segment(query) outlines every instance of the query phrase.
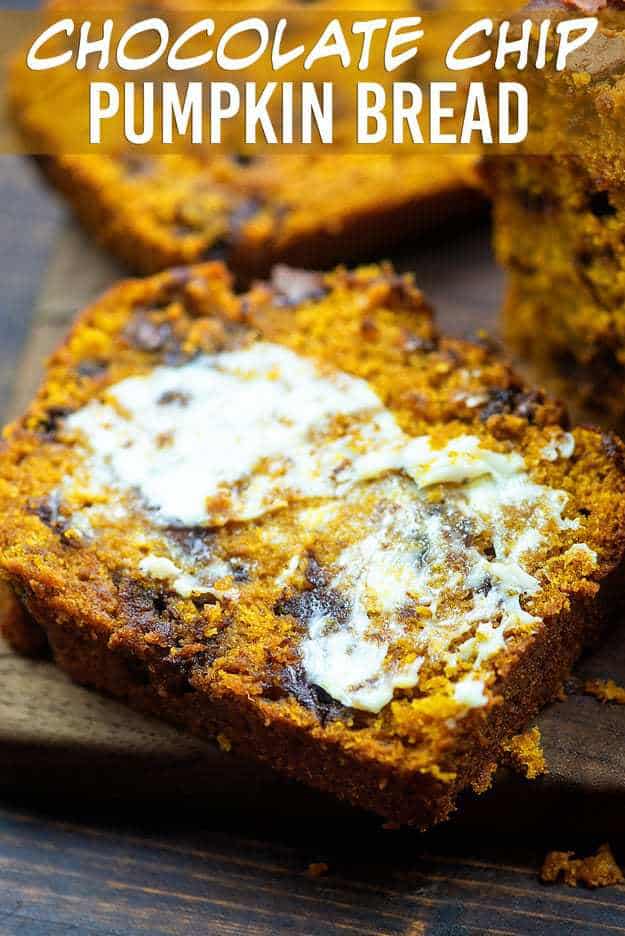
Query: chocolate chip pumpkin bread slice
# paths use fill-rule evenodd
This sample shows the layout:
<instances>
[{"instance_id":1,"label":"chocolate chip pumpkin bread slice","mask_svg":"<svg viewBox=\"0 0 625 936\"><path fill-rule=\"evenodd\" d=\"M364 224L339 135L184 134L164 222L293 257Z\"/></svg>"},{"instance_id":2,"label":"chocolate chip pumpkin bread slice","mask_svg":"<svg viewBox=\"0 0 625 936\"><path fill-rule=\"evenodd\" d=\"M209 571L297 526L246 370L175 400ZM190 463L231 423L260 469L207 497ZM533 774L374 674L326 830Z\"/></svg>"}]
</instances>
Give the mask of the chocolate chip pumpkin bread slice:
<instances>
[{"instance_id":1,"label":"chocolate chip pumpkin bread slice","mask_svg":"<svg viewBox=\"0 0 625 936\"><path fill-rule=\"evenodd\" d=\"M222 144L192 145L175 134L171 145L134 145L127 142L123 110L102 125L102 145L89 147L89 90L93 69L77 70L73 61L45 73L29 70L22 53L13 64L8 92L12 113L27 152L36 155L48 179L62 192L89 233L133 271L149 274L170 266L214 259L224 259L243 281L267 273L276 261L317 267L389 253L389 247L463 215L480 214L485 204L478 181L475 155L416 153L412 142L385 153L358 153L355 146L357 69L346 70L329 58L305 73L300 60L276 74L267 55L246 72L223 72L212 62L193 72L169 72L161 62L141 78L156 81L222 81L235 81L243 98L247 79L262 89L265 82L292 80L296 90L303 78L333 83L333 144L299 147L244 147L244 115L222 122ZM327 5L288 0L283 4L270 3L267 9L288 13L290 47L311 42L331 18L348 11L347 22L354 18L353 6L346 0ZM440 67L441 56L456 33L441 14L428 27L428 45L392 79L414 80L415 66L424 87ZM197 3L186 0L153 0L152 8L170 25L172 37L181 34L184 26L201 18ZM137 0L116 0L114 37L122 34L124 26L145 18L145 5ZM383 49L375 45L367 78L390 85L390 77L383 67ZM83 0L75 10L75 20L103 18L102 4ZM242 0L228 0L217 15L217 35L220 23L251 7ZM98 80L109 80L123 91L127 76L113 65L98 71ZM241 58L257 48L252 33L233 42L231 54ZM267 111L278 129L282 120L281 96L273 94ZM56 1L44 4L44 15L55 19L67 15L67 5ZM383 0L374 8L391 16L403 6L396 0ZM57 45L49 44L48 54L65 52L70 41L63 35ZM162 127L162 103L157 93L154 126ZM204 54L205 35L189 48ZM351 36L352 54L357 62L357 44ZM297 112L293 139L297 143Z\"/></svg>"},{"instance_id":2,"label":"chocolate chip pumpkin bread slice","mask_svg":"<svg viewBox=\"0 0 625 936\"><path fill-rule=\"evenodd\" d=\"M504 738L518 731L558 690L586 639L595 632L625 549L625 478L620 442L588 428L567 429L561 407L522 385L506 365L481 346L439 336L418 289L387 266L319 275L277 267L271 280L237 296L223 265L212 263L120 284L84 312L50 361L43 386L23 419L8 428L0 463L0 569L29 616L44 629L57 662L73 677L206 737L225 737L234 750L398 822L426 826L449 815L462 788L484 785Z\"/></svg>"},{"instance_id":3,"label":"chocolate chip pumpkin bread slice","mask_svg":"<svg viewBox=\"0 0 625 936\"><path fill-rule=\"evenodd\" d=\"M527 141L497 154L485 153L484 174L493 202L496 255L507 271L508 288L504 310L505 335L517 353L534 363L541 378L578 408L580 413L622 430L625 423L625 162L623 158L625 51L625 8L614 0L588 5L576 0L531 5L523 13L537 22L592 14L599 21L594 37L567 59L566 67L558 72L554 55L548 54L545 69L530 69L524 74L537 128ZM504 80L519 74L511 62L503 72Z\"/></svg>"}]
</instances>

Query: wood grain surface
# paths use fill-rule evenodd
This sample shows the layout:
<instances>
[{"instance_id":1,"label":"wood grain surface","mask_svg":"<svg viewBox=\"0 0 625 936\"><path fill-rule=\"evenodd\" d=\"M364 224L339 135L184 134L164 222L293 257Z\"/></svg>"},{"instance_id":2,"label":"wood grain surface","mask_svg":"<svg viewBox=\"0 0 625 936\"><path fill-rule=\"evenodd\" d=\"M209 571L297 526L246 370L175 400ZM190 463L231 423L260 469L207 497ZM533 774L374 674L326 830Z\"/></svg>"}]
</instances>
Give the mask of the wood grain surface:
<instances>
[{"instance_id":1,"label":"wood grain surface","mask_svg":"<svg viewBox=\"0 0 625 936\"><path fill-rule=\"evenodd\" d=\"M575 690L586 677L612 678L625 684L625 627L616 622L601 647L582 660L566 700L551 707L539 718L550 773L533 783L502 771L493 789L482 797L468 796L457 818L430 833L384 831L378 820L274 776L269 770L238 760L68 682L51 663L22 660L0 645L0 934L192 934L356 933L452 936L463 933L568 934L625 932L625 889L592 892L540 885L537 868L551 847L588 852L607 839L625 862L625 707L603 705ZM56 238L31 317L25 276L14 247L12 259L20 286L14 304L24 311L0 322L1 386L13 387L0 401L8 418L20 413L39 380L43 358L61 337L75 312L119 276L119 270L68 225ZM495 329L503 282L489 255L487 227L481 225L396 257L399 267L416 270L418 281L436 306L442 326L457 335ZM41 201L45 232L32 238L40 270L55 227L55 209ZM326 862L328 872L315 880L306 871L311 862Z\"/></svg>"}]
</instances>

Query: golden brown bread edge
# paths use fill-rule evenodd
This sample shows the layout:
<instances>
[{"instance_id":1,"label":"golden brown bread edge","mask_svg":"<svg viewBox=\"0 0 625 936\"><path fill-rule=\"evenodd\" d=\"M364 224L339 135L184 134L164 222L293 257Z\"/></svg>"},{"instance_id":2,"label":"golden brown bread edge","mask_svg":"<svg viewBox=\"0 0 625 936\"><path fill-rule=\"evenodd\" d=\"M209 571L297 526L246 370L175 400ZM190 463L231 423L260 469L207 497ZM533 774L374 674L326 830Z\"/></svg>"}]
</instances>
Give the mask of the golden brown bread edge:
<instances>
[{"instance_id":1,"label":"golden brown bread edge","mask_svg":"<svg viewBox=\"0 0 625 936\"><path fill-rule=\"evenodd\" d=\"M284 263L294 267L313 269L327 269L338 263L352 263L391 253L395 248L452 223L460 226L468 220L487 216L487 199L480 187L463 184L458 180L455 186L420 195L409 201L392 202L345 216L337 229L317 228L281 246L266 240L258 249L234 242L224 247L224 259L241 284L248 284L255 278L267 276L274 265ZM65 168L56 156L39 154L33 158L47 181L66 199L80 223L96 242L132 272L149 275L172 267L211 260L211 248L206 255L186 249L181 241L175 244L148 240L124 217L119 208L100 196L90 181L78 172Z\"/></svg>"},{"instance_id":2,"label":"golden brown bread edge","mask_svg":"<svg viewBox=\"0 0 625 936\"><path fill-rule=\"evenodd\" d=\"M487 719L471 714L480 725L458 763L457 778L447 784L427 774L402 773L321 740L283 719L269 723L239 695L216 697L197 691L176 696L162 688L172 680L165 662L150 668L149 683L137 678L137 669L126 649L111 649L104 635L51 615L45 603L24 595L16 600L11 614L2 616L3 631L16 649L30 654L40 651L47 641L57 664L77 683L92 687L124 701L132 707L211 741L225 727L237 753L264 761L279 772L381 816L392 823L416 825L422 829L448 818L455 808L459 792L471 785L480 790L487 786L503 741L523 728L546 703L556 698L584 646L596 637L606 614L622 591L624 576L621 568L603 583L598 599L578 601L568 614L546 624L528 650L516 658L497 687L505 702L492 708Z\"/></svg>"}]
</instances>

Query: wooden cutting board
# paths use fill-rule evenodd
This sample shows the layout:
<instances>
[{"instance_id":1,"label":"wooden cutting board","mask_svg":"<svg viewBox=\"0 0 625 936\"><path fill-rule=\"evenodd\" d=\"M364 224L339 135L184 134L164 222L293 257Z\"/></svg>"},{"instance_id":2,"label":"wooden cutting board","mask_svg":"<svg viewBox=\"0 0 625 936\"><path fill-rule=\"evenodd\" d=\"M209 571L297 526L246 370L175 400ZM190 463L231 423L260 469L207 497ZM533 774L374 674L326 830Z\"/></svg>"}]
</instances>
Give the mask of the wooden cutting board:
<instances>
[{"instance_id":1,"label":"wooden cutting board","mask_svg":"<svg viewBox=\"0 0 625 936\"><path fill-rule=\"evenodd\" d=\"M265 796L283 813L341 810L329 800L276 779L271 772L236 760L109 700L71 684L51 663L21 659L0 643L0 782L4 787L38 789L45 778L46 789L98 799L170 798L183 790L187 804L216 793L252 808ZM584 814L595 812L625 790L625 706L602 704L574 690L565 701L552 706L539 717L549 771L547 776L531 784L513 777L504 777L489 795L469 807L462 822L492 820L500 809L508 822L524 823L529 809L534 821L540 813L551 816L555 805L566 811L577 808L583 797ZM418 281L434 305L443 328L458 335L497 330L497 314L503 282L489 255L487 227L479 226L448 242L440 241L414 256L409 253L396 257L400 268L416 270ZM23 410L39 380L43 358L62 337L75 312L121 275L119 270L76 230L70 227L59 239L41 289L32 332L16 368L9 418ZM602 647L587 656L578 668L574 684L580 685L585 678L612 678L625 686L625 622L614 625Z\"/></svg>"}]
</instances>

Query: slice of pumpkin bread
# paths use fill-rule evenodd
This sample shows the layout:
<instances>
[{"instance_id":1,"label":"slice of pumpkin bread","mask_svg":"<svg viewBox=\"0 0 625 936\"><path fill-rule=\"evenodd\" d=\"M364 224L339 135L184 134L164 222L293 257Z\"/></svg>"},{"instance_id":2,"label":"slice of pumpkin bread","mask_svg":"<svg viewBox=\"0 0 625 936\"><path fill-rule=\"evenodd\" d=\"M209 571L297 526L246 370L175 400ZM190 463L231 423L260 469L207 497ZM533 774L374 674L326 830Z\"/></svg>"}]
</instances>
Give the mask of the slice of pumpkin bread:
<instances>
[{"instance_id":1,"label":"slice of pumpkin bread","mask_svg":"<svg viewBox=\"0 0 625 936\"><path fill-rule=\"evenodd\" d=\"M536 372L586 418L590 417L622 432L625 426L625 163L623 159L625 46L625 7L614 0L593 4L597 27L592 39L567 59L566 67L560 70L550 48L545 69L529 69L526 74L529 100L534 102L535 131L528 141L494 155L485 152L484 179L493 201L496 256L507 271L507 293L503 313L505 336L519 357L530 360ZM523 13L535 21L536 37L539 23L547 17L552 22L591 12L581 0L529 5ZM504 81L519 75L511 62L503 73Z\"/></svg>"},{"instance_id":2,"label":"slice of pumpkin bread","mask_svg":"<svg viewBox=\"0 0 625 936\"><path fill-rule=\"evenodd\" d=\"M327 57L308 73L299 59L276 73L269 54L245 72L223 71L212 61L192 72L168 70L162 62L140 73L140 82L153 81L157 87L154 126L163 129L163 104L157 88L164 81L203 81L205 89L227 77L243 98L247 82L254 81L260 91L268 83L290 81L296 100L304 77L333 84L333 143L282 147L242 144L246 137L244 113L222 122L222 145L212 143L206 131L205 144L194 144L174 131L172 144L128 143L123 108L102 127L102 145L89 146L89 99L93 68L77 69L72 61L43 73L27 68L25 52L20 52L11 66L8 90L9 106L26 152L35 154L47 178L61 192L89 233L134 272L151 273L175 265L222 258L243 282L267 273L276 261L315 267L388 254L390 246L425 236L437 227L483 213L486 202L478 179L475 154L427 152L410 141L387 152L364 152L355 143L357 83L362 73ZM428 22L427 39L416 60L407 61L398 73L383 69L384 50L375 39L367 76L391 90L391 80L420 81L424 87L439 73L444 52L454 36L462 4L441 4L450 14L439 13ZM325 7L300 0L271 1L264 8L270 21L278 12L289 17L289 46L309 45L332 17L344 18L348 37L354 7L344 0ZM152 11L167 23L173 38L200 18L198 4L187 0L153 0ZM116 0L113 36L119 38L127 26L145 18L145 4L136 0ZM214 11L217 32L251 6L240 0L229 0ZM74 20L103 24L102 3L83 0L74 6ZM107 69L98 64L98 81L110 81L123 95L128 76L112 60ZM233 39L231 54L239 59L255 51L256 41L248 31ZM278 132L283 120L281 95L272 93L266 110ZM67 16L67 3L53 0L42 5L45 21ZM381 0L375 10L390 18L401 6L396 0ZM64 34L47 50L64 53L72 46ZM206 51L206 35L190 46L200 55ZM296 145L301 119L296 106L293 118ZM358 44L353 35L349 40L356 61ZM96 55L87 61L95 69Z\"/></svg>"},{"instance_id":3,"label":"slice of pumpkin bread","mask_svg":"<svg viewBox=\"0 0 625 936\"><path fill-rule=\"evenodd\" d=\"M56 660L71 676L207 737L221 734L239 752L397 821L427 825L448 815L461 788L483 785L504 738L519 730L560 687L585 640L595 631L623 555L625 484L621 443L590 428L568 429L560 406L524 386L509 369L482 346L439 337L419 290L387 266L319 275L277 267L271 280L237 296L223 265L212 263L122 283L85 311L49 363L45 382L25 417L8 428L0 463L0 569L31 618L45 630Z\"/></svg>"}]
</instances>

